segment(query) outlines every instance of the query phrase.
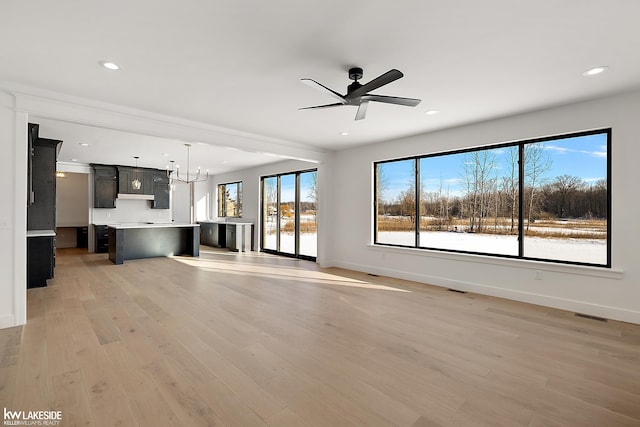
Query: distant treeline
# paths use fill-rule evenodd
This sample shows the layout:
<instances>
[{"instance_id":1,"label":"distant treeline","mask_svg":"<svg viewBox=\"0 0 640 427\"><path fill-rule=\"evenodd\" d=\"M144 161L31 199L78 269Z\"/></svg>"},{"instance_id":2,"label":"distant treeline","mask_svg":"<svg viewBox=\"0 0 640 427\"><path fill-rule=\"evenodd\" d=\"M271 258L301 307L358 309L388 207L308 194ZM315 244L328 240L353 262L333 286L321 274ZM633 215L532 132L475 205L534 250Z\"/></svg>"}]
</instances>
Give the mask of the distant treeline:
<instances>
[{"instance_id":1,"label":"distant treeline","mask_svg":"<svg viewBox=\"0 0 640 427\"><path fill-rule=\"evenodd\" d=\"M526 187L523 202L525 213L524 217L531 222L541 219L558 219L565 218L588 219L608 219L607 194L607 180L600 180L591 185L578 177L563 175L537 188ZM420 198L420 216L440 219L442 224L446 224L448 219L469 219L471 230L481 232L491 218L510 218L512 224L517 223L519 192L511 187L492 184L494 185L476 186L464 196L452 196L442 192L423 192ZM415 222L416 206L415 190L411 187L399 195L397 199L391 202L379 202L378 215L406 216Z\"/></svg>"}]
</instances>

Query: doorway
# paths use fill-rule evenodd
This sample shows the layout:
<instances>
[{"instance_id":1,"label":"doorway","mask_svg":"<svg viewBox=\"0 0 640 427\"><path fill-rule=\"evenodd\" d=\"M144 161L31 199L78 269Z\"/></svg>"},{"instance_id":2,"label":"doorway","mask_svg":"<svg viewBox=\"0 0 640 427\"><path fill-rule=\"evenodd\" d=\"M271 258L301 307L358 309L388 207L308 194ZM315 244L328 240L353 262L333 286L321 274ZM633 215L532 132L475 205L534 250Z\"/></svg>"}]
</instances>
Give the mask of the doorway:
<instances>
[{"instance_id":1,"label":"doorway","mask_svg":"<svg viewBox=\"0 0 640 427\"><path fill-rule=\"evenodd\" d=\"M316 261L317 250L317 169L261 177L261 198L262 202L261 217L261 249L266 252Z\"/></svg>"}]
</instances>

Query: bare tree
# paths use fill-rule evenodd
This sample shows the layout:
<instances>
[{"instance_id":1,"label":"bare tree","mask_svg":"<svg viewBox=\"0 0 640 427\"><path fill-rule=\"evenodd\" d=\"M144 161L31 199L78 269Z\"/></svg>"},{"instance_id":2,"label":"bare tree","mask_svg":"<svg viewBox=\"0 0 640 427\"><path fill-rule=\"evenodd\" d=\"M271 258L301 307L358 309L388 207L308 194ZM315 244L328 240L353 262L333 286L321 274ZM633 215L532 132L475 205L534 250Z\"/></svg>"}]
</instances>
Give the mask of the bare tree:
<instances>
[{"instance_id":1,"label":"bare tree","mask_svg":"<svg viewBox=\"0 0 640 427\"><path fill-rule=\"evenodd\" d=\"M529 195L528 199L527 220L527 231L528 231L533 218L534 211L538 188L544 184L546 171L547 173L551 167L552 161L548 154L545 150L544 143L534 143L525 145L524 152L524 160L525 182Z\"/></svg>"},{"instance_id":2,"label":"bare tree","mask_svg":"<svg viewBox=\"0 0 640 427\"><path fill-rule=\"evenodd\" d=\"M464 158L463 168L467 191L467 195L469 222L470 232L481 232L484 220L489 212L489 206L491 189L493 184L492 172L495 166L495 153L491 150L479 150L468 153Z\"/></svg>"},{"instance_id":3,"label":"bare tree","mask_svg":"<svg viewBox=\"0 0 640 427\"><path fill-rule=\"evenodd\" d=\"M376 196L378 208L378 213L386 214L386 205L390 202L385 199L385 194L389 187L390 182L385 170L381 165L377 165L375 170L376 190Z\"/></svg>"},{"instance_id":4,"label":"bare tree","mask_svg":"<svg viewBox=\"0 0 640 427\"><path fill-rule=\"evenodd\" d=\"M510 233L514 233L516 224L515 222L518 212L517 213L518 202L518 191L519 187L518 183L519 179L519 146L512 146L508 148L508 162L507 164L508 168L507 175L503 177L503 181L502 185L504 193L506 197L509 210L510 220Z\"/></svg>"},{"instance_id":5,"label":"bare tree","mask_svg":"<svg viewBox=\"0 0 640 427\"><path fill-rule=\"evenodd\" d=\"M311 172L309 185L308 192L308 197L313 205L312 210L313 208L313 215L314 223L317 223L317 217L318 195L318 182L317 171Z\"/></svg>"}]
</instances>

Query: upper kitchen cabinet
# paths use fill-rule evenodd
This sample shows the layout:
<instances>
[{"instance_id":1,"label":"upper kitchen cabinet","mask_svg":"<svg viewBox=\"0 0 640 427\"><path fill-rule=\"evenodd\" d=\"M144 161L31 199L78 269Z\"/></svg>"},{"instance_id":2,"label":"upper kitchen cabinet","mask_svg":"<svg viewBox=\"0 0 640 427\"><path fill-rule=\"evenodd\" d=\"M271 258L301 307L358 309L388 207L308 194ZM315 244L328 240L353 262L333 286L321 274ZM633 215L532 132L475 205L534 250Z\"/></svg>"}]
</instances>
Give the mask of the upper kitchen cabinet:
<instances>
[{"instance_id":1,"label":"upper kitchen cabinet","mask_svg":"<svg viewBox=\"0 0 640 427\"><path fill-rule=\"evenodd\" d=\"M152 208L157 209L170 209L170 194L169 179L166 172L160 170L154 172L153 177L153 189L154 199L152 202Z\"/></svg>"},{"instance_id":2,"label":"upper kitchen cabinet","mask_svg":"<svg viewBox=\"0 0 640 427\"><path fill-rule=\"evenodd\" d=\"M151 201L151 208L158 209L170 209L170 194L169 179L165 170L114 165L96 164L91 164L94 171L94 208L116 208L116 198L132 198ZM136 179L140 181L140 189L134 188L133 183ZM128 197L124 195L136 195Z\"/></svg>"},{"instance_id":3,"label":"upper kitchen cabinet","mask_svg":"<svg viewBox=\"0 0 640 427\"><path fill-rule=\"evenodd\" d=\"M63 141L37 137L37 129L30 128L29 136L31 148L29 155L28 182L30 203L27 210L27 230L54 230L56 226L56 166L57 156Z\"/></svg>"},{"instance_id":4,"label":"upper kitchen cabinet","mask_svg":"<svg viewBox=\"0 0 640 427\"><path fill-rule=\"evenodd\" d=\"M94 171L94 199L93 208L115 208L118 189L118 181L117 170L116 166L92 164Z\"/></svg>"},{"instance_id":5,"label":"upper kitchen cabinet","mask_svg":"<svg viewBox=\"0 0 640 427\"><path fill-rule=\"evenodd\" d=\"M154 195L154 174L153 170L126 166L118 166L118 192L122 194L133 194ZM134 188L133 183L136 180L140 181L140 188Z\"/></svg>"}]
</instances>

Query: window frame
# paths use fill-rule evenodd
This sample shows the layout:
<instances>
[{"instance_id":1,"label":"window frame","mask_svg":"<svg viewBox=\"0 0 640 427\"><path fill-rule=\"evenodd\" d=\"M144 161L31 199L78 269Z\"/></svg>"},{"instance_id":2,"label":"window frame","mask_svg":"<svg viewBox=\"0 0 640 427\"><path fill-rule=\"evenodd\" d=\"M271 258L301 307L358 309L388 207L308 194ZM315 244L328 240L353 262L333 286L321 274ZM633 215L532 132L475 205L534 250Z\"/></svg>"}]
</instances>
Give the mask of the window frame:
<instances>
[{"instance_id":1,"label":"window frame","mask_svg":"<svg viewBox=\"0 0 640 427\"><path fill-rule=\"evenodd\" d=\"M295 226L295 240L296 240L294 253L282 252L280 249L280 225L279 216L281 201L281 177L289 175L295 175L295 186L296 212L299 212L300 201L300 175L312 172L318 174L318 168L311 168L288 172L276 173L260 176L260 251L267 253L312 261L316 261L318 256L300 254L299 236L300 232L300 217L296 213ZM276 249L265 248L265 232L264 228L265 220L264 203L267 198L265 194L265 183L267 179L276 179L276 207L277 211L276 216Z\"/></svg>"},{"instance_id":2,"label":"window frame","mask_svg":"<svg viewBox=\"0 0 640 427\"><path fill-rule=\"evenodd\" d=\"M596 129L502 143L491 144L470 148L375 161L373 163L373 246L407 248L428 251L465 254L533 261L538 261L572 265L608 268L612 268L612 190L612 174L611 170L612 156L612 128L601 128ZM606 263L602 264L598 263L554 259L526 256L524 252L524 242L526 238L524 228L524 221L525 211L524 204L525 184L526 186L524 155L526 145L594 135L606 134L607 147L606 170L606 204L607 212L606 235ZM420 241L420 213L421 200L420 159L461 154L509 147L518 147L518 255L512 255L456 249L447 249L435 247L421 246ZM413 184L415 189L415 223L414 228L415 236L414 245L407 245L379 242L378 233L378 210L379 206L378 193L378 166L387 163L405 161L411 159L414 163L415 176Z\"/></svg>"},{"instance_id":3,"label":"window frame","mask_svg":"<svg viewBox=\"0 0 640 427\"><path fill-rule=\"evenodd\" d=\"M217 209L218 217L233 218L242 218L243 210L243 202L242 197L243 181L232 181L234 182L223 183L217 184ZM227 188L229 186L233 186L234 184L236 187L236 197L237 215L227 215L227 201L226 197L221 197L221 194L226 194Z\"/></svg>"}]
</instances>

